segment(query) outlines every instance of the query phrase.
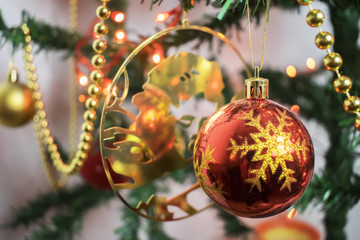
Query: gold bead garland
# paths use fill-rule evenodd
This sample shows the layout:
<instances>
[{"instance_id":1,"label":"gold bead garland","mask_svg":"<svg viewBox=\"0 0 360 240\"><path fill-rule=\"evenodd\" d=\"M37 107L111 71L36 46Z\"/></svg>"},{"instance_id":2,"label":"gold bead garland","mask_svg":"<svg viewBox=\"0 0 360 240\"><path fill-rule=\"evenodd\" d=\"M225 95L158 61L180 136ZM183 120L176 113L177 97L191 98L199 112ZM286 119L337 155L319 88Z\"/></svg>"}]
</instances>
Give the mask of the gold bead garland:
<instances>
[{"instance_id":1,"label":"gold bead garland","mask_svg":"<svg viewBox=\"0 0 360 240\"><path fill-rule=\"evenodd\" d=\"M28 86L34 91L35 107L37 111L36 115L34 117L34 127L39 144L41 148L45 166L49 169L47 157L49 155L55 168L60 172L66 174L72 174L77 173L85 160L90 149L90 143L93 138L91 133L94 131L93 121L97 118L95 110L98 106L98 97L101 95L102 91L100 84L104 76L101 69L105 63L105 58L101 53L107 48L105 40L99 39L95 40L93 44L93 48L96 53L92 59L92 63L95 69L91 72L90 77L92 83L88 88L88 93L90 97L86 100L85 105L87 110L84 114L84 122L82 125L82 133L80 136L80 142L75 153L75 157L70 160L68 164L64 163L61 158L60 154L48 127L48 122L46 118L46 113L44 109L44 104L41 98L41 94L39 91L39 86L36 80L35 67L32 63L33 58L31 54L32 48L30 44L31 40L30 31L26 24L22 24L22 28L25 36L25 55L27 75L29 81ZM100 36L104 36L107 32L107 27L104 23L104 20L110 16L110 12L105 3L109 1L102 0L102 4L97 8L96 12L100 22L94 26L94 33ZM47 171L50 183L58 188L63 186L63 184L57 183L54 177L50 176L50 171Z\"/></svg>"},{"instance_id":2,"label":"gold bead garland","mask_svg":"<svg viewBox=\"0 0 360 240\"><path fill-rule=\"evenodd\" d=\"M352 86L352 82L350 78L346 76L341 75L339 71L343 63L343 59L339 53L332 52L329 48L333 45L334 40L333 36L329 33L321 29L321 26L324 21L325 17L323 13L320 10L312 8L311 4L314 0L297 0L300 5L307 5L310 10L306 17L306 21L310 27L317 27L319 32L315 38L315 42L316 46L320 49L325 49L328 54L324 57L323 63L326 69L330 71L334 71L338 77L334 81L334 88L336 92L345 94L346 98L344 101L344 110L347 112L356 114L357 118L355 122L355 128L360 132L360 98L356 96L351 96L349 92Z\"/></svg>"}]
</instances>

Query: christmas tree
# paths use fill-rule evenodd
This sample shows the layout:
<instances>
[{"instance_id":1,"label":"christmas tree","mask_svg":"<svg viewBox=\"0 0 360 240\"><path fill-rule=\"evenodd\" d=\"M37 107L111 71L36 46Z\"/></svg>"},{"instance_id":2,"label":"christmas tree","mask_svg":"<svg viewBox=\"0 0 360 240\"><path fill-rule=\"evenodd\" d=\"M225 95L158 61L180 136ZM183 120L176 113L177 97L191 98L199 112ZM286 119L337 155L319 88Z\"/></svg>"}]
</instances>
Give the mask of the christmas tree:
<instances>
[{"instance_id":1,"label":"christmas tree","mask_svg":"<svg viewBox=\"0 0 360 240\"><path fill-rule=\"evenodd\" d=\"M245 0L123 1L117 0L53 2L17 0L0 4L0 31L2 60L0 64L4 78L0 90L0 122L4 125L0 129L2 159L1 176L1 225L0 236L4 239L151 239L219 239L223 237L243 239L258 239L263 228L257 227L260 222L237 217L215 206L184 220L172 222L152 221L139 216L157 215L146 208L152 201L161 201L163 195L176 195L198 181L212 200L229 198L226 186L219 183L203 184L213 178L209 170L215 163L215 149L206 149L194 157L208 159L190 164L196 138L204 119L222 105L244 97L243 80L252 76L251 62L262 65L261 54L265 61L259 74L270 81L269 88L271 98L298 113L307 127L314 144L315 154L315 170L309 186L289 213L289 218L297 217L316 226L324 239L355 239L360 233L356 227L359 210L360 188L359 161L360 124L359 75L359 33L360 3L356 0L322 1L302 0ZM293 176L299 170L285 166L304 157L313 150L301 140L296 141L296 150L281 161L272 165L271 159L282 151L273 141L279 141L278 133L287 132L285 138L294 139L289 135L290 121L280 110L276 110L273 124L262 125L253 111L242 117L245 125L256 128L258 132L245 139L229 139L228 157L255 155L253 162L266 159L258 156L267 151L251 145L251 141L257 141L264 147L264 134L275 136L265 147L275 149L264 154L269 161L257 168L249 170L252 175L244 181L251 193L265 191L269 184L261 169L274 177L282 192L294 190L300 182ZM145 173L137 174L142 168L138 167L132 183L127 176L119 175L118 161L110 162L107 171L115 183L109 183L103 168L100 151L102 146L104 156L116 156L120 159L143 157L140 161L149 162L156 158L164 159ZM217 86L215 91L208 91L201 83L206 80L199 78L191 89L177 89L178 84L202 74L203 66L211 66L207 77L215 80L209 82ZM206 27L210 30L175 31L171 34L165 34L142 48L140 53L136 50L144 40L164 29L191 25ZM18 102L5 103L10 94L18 91L33 105L16 112L8 109ZM125 182L140 185L125 192L125 199L133 209L126 207L110 188ZM194 63L194 67L175 82L166 76L183 71L166 65ZM117 113L112 113L110 103L112 93L116 102L124 99L124 110L116 108ZM126 147L129 142L133 144L131 153L111 153L115 146ZM191 199L197 204L206 204L210 202L202 192ZM63 188L64 180L56 169L62 169L66 174L73 173ZM129 132L138 134L143 119L148 122L143 127L141 140ZM172 152L173 148L165 149L170 145L183 150L183 155ZM26 121L34 121L34 128L30 123L17 128L5 127L22 124ZM105 135L112 125L118 135ZM239 52L233 50L227 42L228 37ZM163 76L156 66L169 70ZM283 218L276 216L269 221L282 222ZM215 81L220 71L224 82ZM126 67L121 76L117 72L126 63ZM137 58L127 61L134 50ZM152 133L151 120L158 125ZM171 158L176 166L165 162ZM81 143L77 146L77 139L80 134ZM135 108L132 114L125 111ZM160 197L149 198L153 193ZM126 74L130 80L127 87ZM33 94L26 95L29 88ZM7 83L8 64L10 69Z\"/></svg>"}]
</instances>

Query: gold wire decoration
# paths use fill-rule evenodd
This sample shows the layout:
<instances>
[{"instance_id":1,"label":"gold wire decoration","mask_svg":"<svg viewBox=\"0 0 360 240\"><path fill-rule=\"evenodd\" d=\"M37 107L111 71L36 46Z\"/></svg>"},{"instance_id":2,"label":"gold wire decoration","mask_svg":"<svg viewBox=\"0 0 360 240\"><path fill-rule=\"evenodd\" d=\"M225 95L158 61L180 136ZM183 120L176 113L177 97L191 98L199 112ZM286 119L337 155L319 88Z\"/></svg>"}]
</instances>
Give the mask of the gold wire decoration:
<instances>
[{"instance_id":1,"label":"gold wire decoration","mask_svg":"<svg viewBox=\"0 0 360 240\"><path fill-rule=\"evenodd\" d=\"M203 92L206 99L223 105L221 91L224 87L220 69L215 62L211 62L197 55L185 52L181 52L164 60L150 71L148 75L148 80L143 86L144 92L139 93L133 97L133 103L139 108L140 112L137 118L121 107L127 96L129 88L129 77L126 70L127 66L138 53L143 49L157 39L174 32L192 30L206 33L218 38L229 46L235 53L243 64L247 74L250 78L250 72L241 54L235 47L224 35L209 28L190 24L185 12L181 25L165 29L148 38L136 48L130 54L124 61L114 78L104 104L101 117L100 128L100 138L102 161L107 177L112 188L123 203L139 215L146 218L159 221L174 221L189 217L210 207L213 202L201 208L194 208L186 197L192 192L199 187L198 182L182 193L170 199L153 195L145 202L141 201L135 206L130 205L118 190L138 187L150 182L167 173L183 167L192 162L192 158L185 159L182 153L177 151L183 144L179 143L175 135L179 134L175 125L177 120L168 113L170 104L178 106L180 100L187 100L195 94ZM105 126L106 118L113 113L119 113L128 117L134 122L128 129L117 126ZM115 183L110 172L125 175L133 180L129 182ZM178 216L169 210L171 206L183 211L184 216ZM153 124L159 124L156 128Z\"/></svg>"}]
</instances>

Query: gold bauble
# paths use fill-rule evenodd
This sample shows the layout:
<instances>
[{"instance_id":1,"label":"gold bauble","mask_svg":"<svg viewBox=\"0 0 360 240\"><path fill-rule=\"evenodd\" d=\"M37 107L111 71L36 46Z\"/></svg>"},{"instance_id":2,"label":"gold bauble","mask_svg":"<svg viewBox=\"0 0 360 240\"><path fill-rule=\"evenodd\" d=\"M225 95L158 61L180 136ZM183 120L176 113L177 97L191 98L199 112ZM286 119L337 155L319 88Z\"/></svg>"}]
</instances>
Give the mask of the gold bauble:
<instances>
[{"instance_id":1,"label":"gold bauble","mask_svg":"<svg viewBox=\"0 0 360 240\"><path fill-rule=\"evenodd\" d=\"M105 23L100 22L98 23L94 26L94 31L97 35L102 36L103 36L108 33L108 29L107 25L103 24Z\"/></svg>"},{"instance_id":2,"label":"gold bauble","mask_svg":"<svg viewBox=\"0 0 360 240\"><path fill-rule=\"evenodd\" d=\"M315 38L315 43L318 48L322 49L326 49L332 46L332 45L334 41L334 37L329 32L323 31L319 33L318 33Z\"/></svg>"},{"instance_id":3,"label":"gold bauble","mask_svg":"<svg viewBox=\"0 0 360 240\"><path fill-rule=\"evenodd\" d=\"M308 5L312 3L314 1L312 0L306 0L308 1L304 0L297 0L297 2L301 5Z\"/></svg>"},{"instance_id":4,"label":"gold bauble","mask_svg":"<svg viewBox=\"0 0 360 240\"><path fill-rule=\"evenodd\" d=\"M11 127L21 126L31 120L35 114L35 109L33 97L33 91L26 86L22 84L17 82L13 83L9 81L0 84L0 124Z\"/></svg>"},{"instance_id":5,"label":"gold bauble","mask_svg":"<svg viewBox=\"0 0 360 240\"><path fill-rule=\"evenodd\" d=\"M350 96L350 98L346 99L345 99L344 103L344 107L345 111L351 113L355 113L359 111L360 109L360 98L356 96Z\"/></svg>"},{"instance_id":6,"label":"gold bauble","mask_svg":"<svg viewBox=\"0 0 360 240\"><path fill-rule=\"evenodd\" d=\"M102 5L98 7L96 11L96 15L99 16L97 17L103 20L108 19L111 13L111 12L107 6Z\"/></svg>"},{"instance_id":7,"label":"gold bauble","mask_svg":"<svg viewBox=\"0 0 360 240\"><path fill-rule=\"evenodd\" d=\"M340 93L344 93L348 92L351 88L352 86L352 82L350 78L346 76L341 76L341 77L336 79L334 82L334 87L336 91L336 92Z\"/></svg>"},{"instance_id":8,"label":"gold bauble","mask_svg":"<svg viewBox=\"0 0 360 240\"><path fill-rule=\"evenodd\" d=\"M92 65L97 68L102 68L104 65L106 61L104 57L105 56L99 55L101 54L97 54L93 56L91 60Z\"/></svg>"},{"instance_id":9,"label":"gold bauble","mask_svg":"<svg viewBox=\"0 0 360 240\"><path fill-rule=\"evenodd\" d=\"M105 41L101 39L97 39L93 42L92 46L94 51L96 51L98 53L102 53L107 47L107 45Z\"/></svg>"},{"instance_id":10,"label":"gold bauble","mask_svg":"<svg viewBox=\"0 0 360 240\"><path fill-rule=\"evenodd\" d=\"M321 26L325 19L324 13L320 10L318 9L314 9L310 11L309 12L306 17L306 21L309 26L313 27L317 27Z\"/></svg>"},{"instance_id":11,"label":"gold bauble","mask_svg":"<svg viewBox=\"0 0 360 240\"><path fill-rule=\"evenodd\" d=\"M326 69L330 71L335 71L339 69L342 65L343 64L343 60L339 53L330 53L324 58L323 63Z\"/></svg>"},{"instance_id":12,"label":"gold bauble","mask_svg":"<svg viewBox=\"0 0 360 240\"><path fill-rule=\"evenodd\" d=\"M104 75L100 70L96 69L97 70L93 70L90 74L90 80L93 82L97 83L101 81L104 77Z\"/></svg>"},{"instance_id":13,"label":"gold bauble","mask_svg":"<svg viewBox=\"0 0 360 240\"><path fill-rule=\"evenodd\" d=\"M360 117L357 117L356 121L355 122L355 127L359 132L360 130Z\"/></svg>"}]
</instances>

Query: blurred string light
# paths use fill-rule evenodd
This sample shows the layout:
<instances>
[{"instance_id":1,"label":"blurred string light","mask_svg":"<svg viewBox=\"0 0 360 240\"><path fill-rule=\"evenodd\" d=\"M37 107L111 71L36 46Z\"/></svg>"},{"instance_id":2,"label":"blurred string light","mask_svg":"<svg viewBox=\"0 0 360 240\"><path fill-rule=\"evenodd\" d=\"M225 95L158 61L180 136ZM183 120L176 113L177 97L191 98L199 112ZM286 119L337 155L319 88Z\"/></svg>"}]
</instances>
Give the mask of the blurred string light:
<instances>
[{"instance_id":1,"label":"blurred string light","mask_svg":"<svg viewBox=\"0 0 360 240\"><path fill-rule=\"evenodd\" d=\"M316 66L316 61L312 58L311 57L307 59L306 62L306 66L311 70L315 70Z\"/></svg>"},{"instance_id":2,"label":"blurred string light","mask_svg":"<svg viewBox=\"0 0 360 240\"><path fill-rule=\"evenodd\" d=\"M87 85L89 81L88 82L88 77L84 74L83 73L79 73L78 75L78 79L79 83L81 86L85 86Z\"/></svg>"},{"instance_id":3,"label":"blurred string light","mask_svg":"<svg viewBox=\"0 0 360 240\"><path fill-rule=\"evenodd\" d=\"M290 107L290 111L298 115L299 115L300 111L300 107L297 105L293 105Z\"/></svg>"},{"instance_id":4,"label":"blurred string light","mask_svg":"<svg viewBox=\"0 0 360 240\"><path fill-rule=\"evenodd\" d=\"M86 99L85 95L81 94L79 97L79 102L83 103L83 101L84 103Z\"/></svg>"},{"instance_id":5,"label":"blurred string light","mask_svg":"<svg viewBox=\"0 0 360 240\"><path fill-rule=\"evenodd\" d=\"M154 49L152 56L151 54L151 59L152 63L156 65L160 63L163 59L165 57L163 57L164 55L163 50L160 44L154 44L155 51Z\"/></svg>"},{"instance_id":6,"label":"blurred string light","mask_svg":"<svg viewBox=\"0 0 360 240\"><path fill-rule=\"evenodd\" d=\"M296 77L297 73L297 72L296 68L292 65L288 65L290 66L287 66L286 71L287 75L292 78Z\"/></svg>"},{"instance_id":7,"label":"blurred string light","mask_svg":"<svg viewBox=\"0 0 360 240\"><path fill-rule=\"evenodd\" d=\"M290 220L295 218L296 217L298 212L297 211L295 208L292 208L289 212L287 217L289 218L287 219L291 219Z\"/></svg>"},{"instance_id":8,"label":"blurred string light","mask_svg":"<svg viewBox=\"0 0 360 240\"><path fill-rule=\"evenodd\" d=\"M154 20L154 21L158 23L162 23L166 21L170 16L169 12L162 12L158 14L157 14Z\"/></svg>"},{"instance_id":9,"label":"blurred string light","mask_svg":"<svg viewBox=\"0 0 360 240\"><path fill-rule=\"evenodd\" d=\"M126 33L122 30L117 30L114 34L114 35L116 42L120 43L124 43L122 42L126 41L127 37Z\"/></svg>"},{"instance_id":10,"label":"blurred string light","mask_svg":"<svg viewBox=\"0 0 360 240\"><path fill-rule=\"evenodd\" d=\"M125 14L122 12L116 11L111 14L111 18L112 18L114 22L118 23L122 23L125 19Z\"/></svg>"}]
</instances>

